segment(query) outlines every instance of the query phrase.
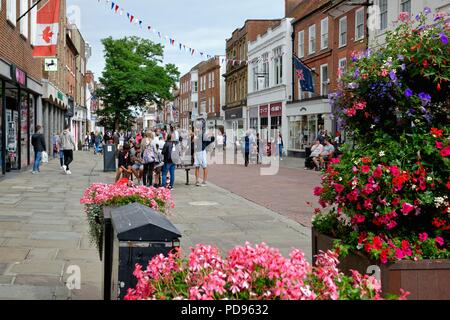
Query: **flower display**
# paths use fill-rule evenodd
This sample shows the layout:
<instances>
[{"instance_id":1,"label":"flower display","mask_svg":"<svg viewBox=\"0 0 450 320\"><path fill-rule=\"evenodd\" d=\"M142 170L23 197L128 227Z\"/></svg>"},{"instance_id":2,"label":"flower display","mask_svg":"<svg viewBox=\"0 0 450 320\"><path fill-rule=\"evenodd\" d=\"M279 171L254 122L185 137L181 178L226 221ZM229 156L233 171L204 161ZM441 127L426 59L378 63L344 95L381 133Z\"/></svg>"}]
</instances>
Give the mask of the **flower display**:
<instances>
[{"instance_id":1,"label":"flower display","mask_svg":"<svg viewBox=\"0 0 450 320\"><path fill-rule=\"evenodd\" d=\"M104 221L103 212L103 208L110 206L116 207L123 206L133 203L139 203L149 207L163 214L167 214L170 208L174 206L171 196L170 190L163 188L151 188L143 186L131 187L121 184L93 184L85 190L80 202L84 205L90 229L89 233L91 238L91 242L95 244L99 250L101 256L102 249L103 225Z\"/></svg>"},{"instance_id":2,"label":"flower display","mask_svg":"<svg viewBox=\"0 0 450 320\"><path fill-rule=\"evenodd\" d=\"M331 251L322 252L318 255L314 266L310 265L305 258L304 253L294 248L288 258L283 257L277 249L271 248L264 244L252 245L246 242L245 246L238 246L232 249L225 258L219 255L219 250L215 247L200 244L191 249L188 259L182 259L181 251L172 252L166 257L161 255L152 259L144 271L140 265L136 265L134 275L138 281L135 288L129 288L125 300L293 300L354 300L381 299L381 286L374 276L363 276L356 271L352 271L352 276L345 276L337 269L338 259L337 253ZM399 298L405 299L409 293L405 293Z\"/></svg>"},{"instance_id":3,"label":"flower display","mask_svg":"<svg viewBox=\"0 0 450 320\"><path fill-rule=\"evenodd\" d=\"M346 132L353 137L353 143L342 148L343 154L339 161L333 161L323 174L321 186L315 192L322 207L313 220L314 227L321 232L338 239L336 245L342 254L350 250L361 251L374 260L383 263L407 260L450 258L450 204L449 200L450 180L450 98L448 94L450 87L450 48L448 44L449 30L446 26L447 13L436 14L434 23L426 24L427 16L432 12L427 9L413 20L405 14L400 15L398 27L387 34L387 46L376 52L355 54L355 58L347 73L342 76L339 91L329 96L337 116ZM355 71L369 74L367 78L355 77ZM364 101L364 109L354 107Z\"/></svg>"}]
</instances>

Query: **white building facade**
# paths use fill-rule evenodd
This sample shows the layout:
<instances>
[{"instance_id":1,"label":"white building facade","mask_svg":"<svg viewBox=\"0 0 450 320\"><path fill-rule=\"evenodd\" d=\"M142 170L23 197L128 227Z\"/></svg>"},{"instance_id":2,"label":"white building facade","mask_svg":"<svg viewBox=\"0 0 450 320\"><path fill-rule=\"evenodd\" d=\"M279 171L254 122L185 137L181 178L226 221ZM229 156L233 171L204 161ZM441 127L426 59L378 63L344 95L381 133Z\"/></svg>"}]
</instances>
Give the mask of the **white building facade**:
<instances>
[{"instance_id":1,"label":"white building facade","mask_svg":"<svg viewBox=\"0 0 450 320\"><path fill-rule=\"evenodd\" d=\"M246 117L247 121L247 128L254 130L260 134L260 138L266 142L275 142L280 131L283 137L288 137L289 125L286 114L287 102L292 100L292 18L284 18L279 25L269 29L265 34L259 35L255 41L248 43L248 57L249 61L248 70L248 82L247 113Z\"/></svg>"},{"instance_id":2,"label":"white building facade","mask_svg":"<svg viewBox=\"0 0 450 320\"><path fill-rule=\"evenodd\" d=\"M394 21L397 21L400 12L409 12L414 17L421 12L423 12L426 7L430 8L432 12L429 16L430 23L431 21L432 23L434 14L441 11L450 12L450 0L373 0L374 7L373 5L369 10L369 46L374 49L385 44L386 32L395 29Z\"/></svg>"}]
</instances>

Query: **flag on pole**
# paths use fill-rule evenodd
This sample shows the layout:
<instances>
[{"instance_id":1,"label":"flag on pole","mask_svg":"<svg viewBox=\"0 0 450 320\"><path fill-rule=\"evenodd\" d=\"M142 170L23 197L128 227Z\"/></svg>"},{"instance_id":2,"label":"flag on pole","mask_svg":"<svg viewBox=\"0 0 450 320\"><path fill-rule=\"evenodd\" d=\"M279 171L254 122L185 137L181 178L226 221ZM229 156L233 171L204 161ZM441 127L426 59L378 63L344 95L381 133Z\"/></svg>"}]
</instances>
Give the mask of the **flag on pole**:
<instances>
[{"instance_id":1,"label":"flag on pole","mask_svg":"<svg viewBox=\"0 0 450 320\"><path fill-rule=\"evenodd\" d=\"M36 37L34 46L33 51L33 57L52 57L56 56L56 51L59 28L60 6L60 0L49 0L46 4L39 9L37 13L37 24Z\"/></svg>"},{"instance_id":2,"label":"flag on pole","mask_svg":"<svg viewBox=\"0 0 450 320\"><path fill-rule=\"evenodd\" d=\"M304 65L298 57L294 56L293 58L294 62L294 65L299 82L300 80L300 85L302 89L302 91L315 93L314 92L314 85L312 73L311 69L310 69Z\"/></svg>"}]
</instances>

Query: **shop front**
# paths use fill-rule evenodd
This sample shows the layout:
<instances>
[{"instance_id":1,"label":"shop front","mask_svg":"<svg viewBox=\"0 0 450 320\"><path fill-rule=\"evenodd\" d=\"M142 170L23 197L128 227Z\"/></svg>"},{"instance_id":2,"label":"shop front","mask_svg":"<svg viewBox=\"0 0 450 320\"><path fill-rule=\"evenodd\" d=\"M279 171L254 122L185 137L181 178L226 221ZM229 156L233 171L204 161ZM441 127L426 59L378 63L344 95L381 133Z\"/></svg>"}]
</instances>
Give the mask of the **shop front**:
<instances>
[{"instance_id":1,"label":"shop front","mask_svg":"<svg viewBox=\"0 0 450 320\"><path fill-rule=\"evenodd\" d=\"M245 127L245 120L244 116L243 107L236 108L225 110L225 128L227 136L228 143L239 141L244 137L246 128Z\"/></svg>"},{"instance_id":2,"label":"shop front","mask_svg":"<svg viewBox=\"0 0 450 320\"><path fill-rule=\"evenodd\" d=\"M313 145L315 140L317 137L320 130L326 130L331 134L333 127L331 117L331 108L327 100L321 100L314 100L291 104L288 104L286 113L288 120L289 133L288 142L288 156L304 157L306 149Z\"/></svg>"},{"instance_id":3,"label":"shop front","mask_svg":"<svg viewBox=\"0 0 450 320\"><path fill-rule=\"evenodd\" d=\"M37 123L37 102L42 90L41 84L29 77L26 72L14 65L8 65L6 62L0 61L0 87L0 124L0 145L1 171L2 175L13 170L21 170L26 168L32 164L34 158L33 151L31 144L31 137L34 133L35 127ZM9 66L9 73L5 72Z\"/></svg>"}]
</instances>

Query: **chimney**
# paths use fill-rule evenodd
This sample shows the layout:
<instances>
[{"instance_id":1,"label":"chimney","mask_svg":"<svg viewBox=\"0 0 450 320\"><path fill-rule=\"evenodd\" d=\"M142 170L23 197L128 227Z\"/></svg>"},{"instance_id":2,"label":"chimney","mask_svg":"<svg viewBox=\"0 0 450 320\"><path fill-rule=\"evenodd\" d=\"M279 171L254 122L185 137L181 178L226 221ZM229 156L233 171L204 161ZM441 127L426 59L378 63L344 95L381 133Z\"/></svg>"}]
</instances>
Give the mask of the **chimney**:
<instances>
[{"instance_id":1,"label":"chimney","mask_svg":"<svg viewBox=\"0 0 450 320\"><path fill-rule=\"evenodd\" d=\"M304 1L302 0L285 0L285 17L292 17L292 10L302 2Z\"/></svg>"}]
</instances>

